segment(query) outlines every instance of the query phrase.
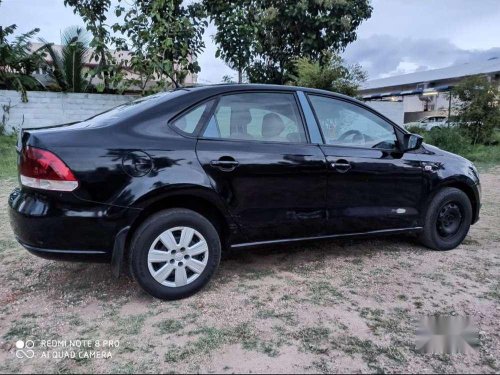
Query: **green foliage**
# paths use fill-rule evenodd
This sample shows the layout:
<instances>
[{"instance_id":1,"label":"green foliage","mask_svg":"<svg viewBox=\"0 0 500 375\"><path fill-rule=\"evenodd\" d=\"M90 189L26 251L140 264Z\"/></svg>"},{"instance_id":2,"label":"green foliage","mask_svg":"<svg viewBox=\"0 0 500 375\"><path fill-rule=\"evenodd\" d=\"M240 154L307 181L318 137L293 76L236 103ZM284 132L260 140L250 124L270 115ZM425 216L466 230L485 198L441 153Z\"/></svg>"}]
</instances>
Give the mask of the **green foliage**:
<instances>
[{"instance_id":1,"label":"green foliage","mask_svg":"<svg viewBox=\"0 0 500 375\"><path fill-rule=\"evenodd\" d=\"M372 9L368 0L353 0L349 1L329 0L320 1L310 0L236 0L229 1L206 0L205 5L210 16L214 21L218 29L215 39L222 58L237 69L245 69L251 82L272 83L282 84L290 80L294 73L297 58L307 58L322 65L329 52L338 52L356 39L356 30L362 21L370 17Z\"/></svg>"},{"instance_id":2,"label":"green foliage","mask_svg":"<svg viewBox=\"0 0 500 375\"><path fill-rule=\"evenodd\" d=\"M455 127L453 128L435 128L428 132L425 138L427 142L438 147L450 152L460 154L460 153L467 154L471 147L471 142L461 129Z\"/></svg>"},{"instance_id":3,"label":"green foliage","mask_svg":"<svg viewBox=\"0 0 500 375\"><path fill-rule=\"evenodd\" d=\"M204 4L207 10L209 16L216 26L217 30L213 38L217 46L216 57L221 59L227 63L229 67L238 71L238 83L242 83L244 74L250 63L255 52L255 35L257 31L255 24L256 15L254 13L255 9L252 5L250 0L239 1L240 5L230 10L231 3L225 0L205 0Z\"/></svg>"},{"instance_id":4,"label":"green foliage","mask_svg":"<svg viewBox=\"0 0 500 375\"><path fill-rule=\"evenodd\" d=\"M474 76L466 79L452 89L452 95L457 101L455 108L457 115L457 120L459 125L467 136L471 139L473 144L489 144L493 135L494 129L500 125L500 94L498 85L489 81L486 77L480 76Z\"/></svg>"},{"instance_id":5,"label":"green foliage","mask_svg":"<svg viewBox=\"0 0 500 375\"><path fill-rule=\"evenodd\" d=\"M183 81L188 72L197 73L200 69L195 57L204 49L203 32L208 23L203 19L204 13L202 7L196 3L185 6L181 0L135 0L127 7L120 5L114 10L119 17L123 15L124 23L117 23L112 27L115 32L121 33L122 37L114 39L119 51L127 51L130 55L127 65L140 76L137 83L141 85L142 91L146 93L147 83L152 80L156 80L157 86L152 91L164 90L171 82Z\"/></svg>"},{"instance_id":6,"label":"green foliage","mask_svg":"<svg viewBox=\"0 0 500 375\"><path fill-rule=\"evenodd\" d=\"M53 67L50 73L57 83L59 90L74 92L86 92L88 83L85 79L84 65L88 51L88 39L84 30L79 27L69 27L62 33L62 47L61 51L56 50L53 44L42 40L44 44L41 48L46 50L50 56L53 62Z\"/></svg>"},{"instance_id":7,"label":"green foliage","mask_svg":"<svg viewBox=\"0 0 500 375\"><path fill-rule=\"evenodd\" d=\"M232 76L228 75L224 75L222 78L222 83L231 84L232 84L236 83L233 78Z\"/></svg>"},{"instance_id":8,"label":"green foliage","mask_svg":"<svg viewBox=\"0 0 500 375\"><path fill-rule=\"evenodd\" d=\"M12 42L7 39L14 34L17 26L14 24L6 27L0 26L0 89L15 89L21 93L22 102L28 102L27 91L38 88L41 84L34 78L30 75L43 63L43 56L39 53L32 53L30 50L30 41L39 31L39 29L34 29L26 33L16 36Z\"/></svg>"},{"instance_id":9,"label":"green foliage","mask_svg":"<svg viewBox=\"0 0 500 375\"><path fill-rule=\"evenodd\" d=\"M366 78L366 74L359 65L347 66L339 55L330 54L325 57L323 66L319 61L312 61L307 58L299 58L296 62L296 75L291 79L293 84L299 86L328 90L344 94L350 96L356 96L360 85Z\"/></svg>"},{"instance_id":10,"label":"green foliage","mask_svg":"<svg viewBox=\"0 0 500 375\"><path fill-rule=\"evenodd\" d=\"M465 131L459 127L441 128L434 128L428 131L416 126L407 128L408 132L419 134L423 136L426 143L433 145L442 149L462 156L482 166L496 165L500 163L500 131L494 131L489 145L473 144Z\"/></svg>"},{"instance_id":11,"label":"green foliage","mask_svg":"<svg viewBox=\"0 0 500 375\"><path fill-rule=\"evenodd\" d=\"M15 176L17 172L17 156L15 147L16 143L16 136L10 136L0 135L0 178L6 178Z\"/></svg>"},{"instance_id":12,"label":"green foliage","mask_svg":"<svg viewBox=\"0 0 500 375\"><path fill-rule=\"evenodd\" d=\"M122 65L118 63L115 57L109 47L112 43L112 39L108 25L106 24L107 16L111 6L111 0L64 0L64 5L72 7L75 14L80 15L85 23L87 29L93 36L88 46L92 49L91 61L92 60L98 63L97 67L93 68L88 74L91 80L96 77L102 80L103 84L98 86L100 92L108 92L113 90L121 90L120 86L124 77L122 70Z\"/></svg>"}]
</instances>

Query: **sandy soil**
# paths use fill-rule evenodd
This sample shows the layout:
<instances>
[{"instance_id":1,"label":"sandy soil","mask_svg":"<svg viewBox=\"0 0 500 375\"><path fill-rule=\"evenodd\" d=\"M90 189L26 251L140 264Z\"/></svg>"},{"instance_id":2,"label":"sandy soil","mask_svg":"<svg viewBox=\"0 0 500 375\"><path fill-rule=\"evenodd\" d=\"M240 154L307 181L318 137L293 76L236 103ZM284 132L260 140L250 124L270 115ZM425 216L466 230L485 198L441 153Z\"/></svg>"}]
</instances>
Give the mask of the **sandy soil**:
<instances>
[{"instance_id":1,"label":"sandy soil","mask_svg":"<svg viewBox=\"0 0 500 375\"><path fill-rule=\"evenodd\" d=\"M451 252L433 252L422 247L411 237L322 242L238 252L222 263L216 277L204 291L186 301L160 302L145 295L133 281L126 278L113 279L107 265L77 264L46 261L30 255L15 242L8 221L6 210L8 195L16 183L13 179L0 182L0 371L5 372L187 372L246 373L353 372L413 372L500 373L500 169L482 174L484 199L480 222L474 226L463 245ZM471 315L480 330L480 346L470 355L423 355L415 350L415 321L423 315L438 314ZM34 340L33 358L26 358L14 345L19 340ZM89 349L61 347L70 340L91 340L93 346ZM60 340L57 347L47 350L40 340ZM92 352L104 351L109 358L86 358ZM119 340L118 347L110 347L102 340ZM77 358L52 358L58 355L72 352ZM96 341L106 347L97 347Z\"/></svg>"}]
</instances>

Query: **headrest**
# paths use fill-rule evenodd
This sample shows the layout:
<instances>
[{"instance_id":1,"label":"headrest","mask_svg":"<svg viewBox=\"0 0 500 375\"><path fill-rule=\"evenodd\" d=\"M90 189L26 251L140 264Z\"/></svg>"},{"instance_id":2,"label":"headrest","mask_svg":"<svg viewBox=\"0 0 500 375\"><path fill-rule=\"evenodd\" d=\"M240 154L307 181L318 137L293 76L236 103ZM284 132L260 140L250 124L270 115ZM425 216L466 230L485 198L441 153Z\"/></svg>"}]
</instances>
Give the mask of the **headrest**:
<instances>
[{"instance_id":1,"label":"headrest","mask_svg":"<svg viewBox=\"0 0 500 375\"><path fill-rule=\"evenodd\" d=\"M268 113L263 117L262 126L262 136L264 139L267 138L277 137L282 133L285 128L285 125L283 121L280 116L274 113Z\"/></svg>"},{"instance_id":2,"label":"headrest","mask_svg":"<svg viewBox=\"0 0 500 375\"><path fill-rule=\"evenodd\" d=\"M238 134L247 134L247 126L252 120L251 114L248 108L237 108L233 107L231 111L230 124L230 131L231 135Z\"/></svg>"}]
</instances>

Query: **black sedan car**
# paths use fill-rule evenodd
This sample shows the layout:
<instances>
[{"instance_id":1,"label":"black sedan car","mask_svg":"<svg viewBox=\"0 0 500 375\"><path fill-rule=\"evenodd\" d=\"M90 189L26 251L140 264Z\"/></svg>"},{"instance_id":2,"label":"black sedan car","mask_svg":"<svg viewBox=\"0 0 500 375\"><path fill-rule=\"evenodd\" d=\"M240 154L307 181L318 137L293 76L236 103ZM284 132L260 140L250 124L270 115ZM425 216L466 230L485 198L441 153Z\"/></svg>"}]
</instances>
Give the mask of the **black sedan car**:
<instances>
[{"instance_id":1,"label":"black sedan car","mask_svg":"<svg viewBox=\"0 0 500 375\"><path fill-rule=\"evenodd\" d=\"M451 250L463 241L471 225L478 220L480 207L480 185L477 170L469 160L422 143L421 136L411 134L361 102L345 96L307 88L264 85L219 85L179 89L131 102L81 122L45 129L22 131L18 140L20 186L9 197L11 223L18 241L32 253L50 259L99 261L110 262L116 274L126 265L140 285L156 298L169 299L186 297L201 289L213 275L225 249L338 237L415 232L427 247L437 250Z\"/></svg>"}]
</instances>

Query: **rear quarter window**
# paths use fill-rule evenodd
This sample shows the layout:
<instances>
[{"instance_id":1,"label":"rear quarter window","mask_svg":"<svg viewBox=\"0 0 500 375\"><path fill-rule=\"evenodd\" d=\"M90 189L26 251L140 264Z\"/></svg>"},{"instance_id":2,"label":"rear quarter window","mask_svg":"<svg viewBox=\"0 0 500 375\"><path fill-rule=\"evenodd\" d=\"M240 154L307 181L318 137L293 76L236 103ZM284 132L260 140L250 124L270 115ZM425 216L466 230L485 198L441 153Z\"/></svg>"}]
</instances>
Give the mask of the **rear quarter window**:
<instances>
[{"instance_id":1,"label":"rear quarter window","mask_svg":"<svg viewBox=\"0 0 500 375\"><path fill-rule=\"evenodd\" d=\"M176 119L171 123L172 126L186 134L193 135L195 134L197 128L202 125L203 120L203 116L211 107L213 100L209 100L211 101L206 102L191 109L186 113L182 115Z\"/></svg>"}]
</instances>

